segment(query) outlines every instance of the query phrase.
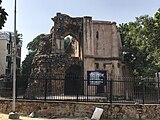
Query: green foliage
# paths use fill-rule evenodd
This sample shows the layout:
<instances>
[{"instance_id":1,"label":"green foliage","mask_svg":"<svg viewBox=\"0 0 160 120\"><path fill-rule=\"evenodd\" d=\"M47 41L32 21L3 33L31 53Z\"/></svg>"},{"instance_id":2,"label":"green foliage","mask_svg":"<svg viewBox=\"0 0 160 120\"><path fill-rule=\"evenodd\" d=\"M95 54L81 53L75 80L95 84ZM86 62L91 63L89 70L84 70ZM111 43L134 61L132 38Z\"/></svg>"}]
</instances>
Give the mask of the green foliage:
<instances>
[{"instance_id":1,"label":"green foliage","mask_svg":"<svg viewBox=\"0 0 160 120\"><path fill-rule=\"evenodd\" d=\"M131 67L135 76L141 76L145 77L150 76L150 77L155 75L153 74L158 71L160 71L160 8L156 13L154 17L150 17L147 15L137 17L135 21L119 25L119 31L121 36L122 42L122 50L124 55L124 59Z\"/></svg>"},{"instance_id":2,"label":"green foliage","mask_svg":"<svg viewBox=\"0 0 160 120\"><path fill-rule=\"evenodd\" d=\"M30 42L28 43L27 48L28 50L34 52L32 51L37 51L38 49L39 43L41 38L45 36L45 34L41 34L39 35Z\"/></svg>"},{"instance_id":3,"label":"green foliage","mask_svg":"<svg viewBox=\"0 0 160 120\"><path fill-rule=\"evenodd\" d=\"M26 57L24 61L22 62L22 66L23 70L22 68L22 74L25 75L29 76L31 72L32 65L32 61L35 54L35 52L29 52L29 53Z\"/></svg>"},{"instance_id":4,"label":"green foliage","mask_svg":"<svg viewBox=\"0 0 160 120\"><path fill-rule=\"evenodd\" d=\"M23 79L22 77L23 81L24 87L27 87L28 81L29 75L30 77L31 70L33 66L32 65L32 61L34 56L36 52L29 52L29 53L26 57L24 61L22 63L22 75Z\"/></svg>"},{"instance_id":5,"label":"green foliage","mask_svg":"<svg viewBox=\"0 0 160 120\"><path fill-rule=\"evenodd\" d=\"M26 87L27 87L28 79L31 73L31 70L33 66L32 67L32 62L33 58L36 53L36 52L38 49L38 48L40 41L41 37L45 36L45 34L41 34L39 35L32 40L32 41L28 43L27 48L29 50L29 54L25 56L27 57L25 59L22 63L22 74L25 86Z\"/></svg>"},{"instance_id":6,"label":"green foliage","mask_svg":"<svg viewBox=\"0 0 160 120\"><path fill-rule=\"evenodd\" d=\"M17 44L22 41L22 37L23 37L22 33L18 33L18 31L15 32L17 32L16 35L17 35L16 38L16 44Z\"/></svg>"},{"instance_id":7,"label":"green foliage","mask_svg":"<svg viewBox=\"0 0 160 120\"><path fill-rule=\"evenodd\" d=\"M2 8L2 6L0 6L0 29L3 29L1 28L5 26L4 25L7 19L8 14L4 11L6 10ZM1 5L2 1L3 0L0 0L0 5Z\"/></svg>"},{"instance_id":8,"label":"green foliage","mask_svg":"<svg viewBox=\"0 0 160 120\"><path fill-rule=\"evenodd\" d=\"M72 38L68 37L67 36L64 40L64 49L66 53L71 53L73 51L72 44L71 45L72 41Z\"/></svg>"}]
</instances>

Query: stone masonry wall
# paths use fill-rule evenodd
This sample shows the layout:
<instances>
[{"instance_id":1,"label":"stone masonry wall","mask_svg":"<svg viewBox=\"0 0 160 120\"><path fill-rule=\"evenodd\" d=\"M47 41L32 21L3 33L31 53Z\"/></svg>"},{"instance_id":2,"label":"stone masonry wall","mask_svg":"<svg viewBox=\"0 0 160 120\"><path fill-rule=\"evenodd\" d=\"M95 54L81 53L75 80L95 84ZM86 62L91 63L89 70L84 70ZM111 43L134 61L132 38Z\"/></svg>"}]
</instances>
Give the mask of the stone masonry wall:
<instances>
[{"instance_id":1,"label":"stone masonry wall","mask_svg":"<svg viewBox=\"0 0 160 120\"><path fill-rule=\"evenodd\" d=\"M104 111L102 115L102 118L111 118L122 119L135 118L139 119L140 118L145 120L146 119L152 119L156 120L160 119L160 105L138 105L116 104L112 104L112 106L108 104L102 103L78 102L55 102L35 101L16 101L16 111L20 114L28 115L32 112L35 112L38 117L46 117L50 118L63 117L73 117L71 118L78 117L91 117L94 111L95 107L99 107L104 109ZM0 112L4 113L8 113L7 114L12 111L12 101L10 100L0 100Z\"/></svg>"}]
</instances>

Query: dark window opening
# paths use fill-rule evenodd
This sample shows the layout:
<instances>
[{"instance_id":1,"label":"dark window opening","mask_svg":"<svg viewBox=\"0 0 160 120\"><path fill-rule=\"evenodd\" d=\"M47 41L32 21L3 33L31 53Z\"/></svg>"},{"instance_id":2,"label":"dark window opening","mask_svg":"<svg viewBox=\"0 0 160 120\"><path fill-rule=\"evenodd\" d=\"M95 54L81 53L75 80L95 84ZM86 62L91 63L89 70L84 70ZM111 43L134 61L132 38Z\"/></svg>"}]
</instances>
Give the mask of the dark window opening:
<instances>
[{"instance_id":1,"label":"dark window opening","mask_svg":"<svg viewBox=\"0 0 160 120\"><path fill-rule=\"evenodd\" d=\"M98 69L99 69L99 63L95 63L95 68Z\"/></svg>"},{"instance_id":2,"label":"dark window opening","mask_svg":"<svg viewBox=\"0 0 160 120\"><path fill-rule=\"evenodd\" d=\"M12 72L11 71L10 69L6 69L6 75L8 75Z\"/></svg>"},{"instance_id":3,"label":"dark window opening","mask_svg":"<svg viewBox=\"0 0 160 120\"><path fill-rule=\"evenodd\" d=\"M9 54L10 54L11 49L10 48L10 44L7 44L8 55Z\"/></svg>"},{"instance_id":4,"label":"dark window opening","mask_svg":"<svg viewBox=\"0 0 160 120\"><path fill-rule=\"evenodd\" d=\"M117 67L120 68L120 63L117 63Z\"/></svg>"},{"instance_id":5,"label":"dark window opening","mask_svg":"<svg viewBox=\"0 0 160 120\"><path fill-rule=\"evenodd\" d=\"M99 37L99 32L97 30L96 35L97 40Z\"/></svg>"},{"instance_id":6,"label":"dark window opening","mask_svg":"<svg viewBox=\"0 0 160 120\"><path fill-rule=\"evenodd\" d=\"M106 67L106 63L104 63L103 66L104 70Z\"/></svg>"}]
</instances>

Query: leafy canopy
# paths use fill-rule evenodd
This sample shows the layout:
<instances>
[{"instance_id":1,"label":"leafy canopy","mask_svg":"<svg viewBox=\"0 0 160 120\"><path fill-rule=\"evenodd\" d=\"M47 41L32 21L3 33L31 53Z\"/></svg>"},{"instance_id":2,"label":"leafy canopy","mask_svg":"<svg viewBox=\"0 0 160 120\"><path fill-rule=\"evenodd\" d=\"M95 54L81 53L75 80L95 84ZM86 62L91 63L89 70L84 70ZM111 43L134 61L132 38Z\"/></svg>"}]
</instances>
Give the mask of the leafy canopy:
<instances>
[{"instance_id":1,"label":"leafy canopy","mask_svg":"<svg viewBox=\"0 0 160 120\"><path fill-rule=\"evenodd\" d=\"M0 28L1 30L3 26L4 28L4 25L7 19L8 14L6 13L4 7L3 9L1 5L2 1L3 0L0 0Z\"/></svg>"},{"instance_id":2,"label":"leafy canopy","mask_svg":"<svg viewBox=\"0 0 160 120\"><path fill-rule=\"evenodd\" d=\"M32 41L28 43L27 48L28 50L32 52L36 52L38 50L39 42L40 44L40 39L45 36L45 34L41 34L39 35L32 40Z\"/></svg>"},{"instance_id":3,"label":"leafy canopy","mask_svg":"<svg viewBox=\"0 0 160 120\"><path fill-rule=\"evenodd\" d=\"M119 31L121 36L122 42L122 50L124 55L124 59L129 65L133 71L134 75L139 76L143 76L145 77L150 76L154 76L154 73L160 71L160 8L155 14L153 17L149 17L148 15L141 16L136 18L137 19L133 22L119 24Z\"/></svg>"}]
</instances>

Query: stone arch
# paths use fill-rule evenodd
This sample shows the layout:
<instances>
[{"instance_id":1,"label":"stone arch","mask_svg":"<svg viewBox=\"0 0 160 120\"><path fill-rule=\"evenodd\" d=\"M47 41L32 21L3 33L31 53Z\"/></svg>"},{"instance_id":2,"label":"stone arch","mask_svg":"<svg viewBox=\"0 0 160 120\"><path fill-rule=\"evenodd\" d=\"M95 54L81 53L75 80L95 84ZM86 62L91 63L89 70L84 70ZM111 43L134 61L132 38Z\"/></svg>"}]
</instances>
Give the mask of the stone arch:
<instances>
[{"instance_id":1,"label":"stone arch","mask_svg":"<svg viewBox=\"0 0 160 120\"><path fill-rule=\"evenodd\" d=\"M79 42L79 37L76 37L78 36L70 32L66 32L64 35L64 37L69 35L73 37Z\"/></svg>"},{"instance_id":2,"label":"stone arch","mask_svg":"<svg viewBox=\"0 0 160 120\"><path fill-rule=\"evenodd\" d=\"M82 35L83 27L82 28L83 24L82 26L83 22L83 19L81 18L74 18L70 17L67 15L59 13L56 14L58 15L51 19L53 20L55 24L54 25L54 33L53 33L55 37L54 39L56 42L59 50L62 52L64 51L64 37L70 34L70 35L74 36L74 38L78 41L81 46L82 44L82 37L83 39Z\"/></svg>"},{"instance_id":3,"label":"stone arch","mask_svg":"<svg viewBox=\"0 0 160 120\"><path fill-rule=\"evenodd\" d=\"M66 38L65 36L64 39L64 52L68 54L72 57L76 57L80 58L82 53L82 47L78 40L76 39L74 35L70 34L67 34Z\"/></svg>"}]
</instances>

